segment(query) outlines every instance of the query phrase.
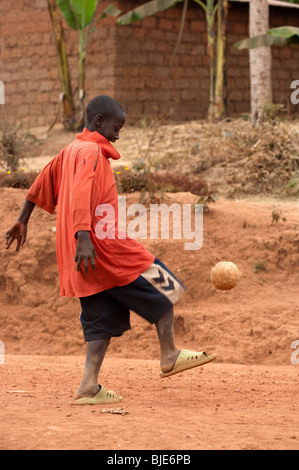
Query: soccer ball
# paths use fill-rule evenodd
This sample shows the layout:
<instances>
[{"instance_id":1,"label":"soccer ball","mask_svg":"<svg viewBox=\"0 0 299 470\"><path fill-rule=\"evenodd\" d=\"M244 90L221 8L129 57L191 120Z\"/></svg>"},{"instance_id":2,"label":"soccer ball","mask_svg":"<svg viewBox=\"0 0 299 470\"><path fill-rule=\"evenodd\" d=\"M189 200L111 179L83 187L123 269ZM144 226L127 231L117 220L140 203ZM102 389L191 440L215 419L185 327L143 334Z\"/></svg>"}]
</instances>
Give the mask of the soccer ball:
<instances>
[{"instance_id":1,"label":"soccer ball","mask_svg":"<svg viewBox=\"0 0 299 470\"><path fill-rule=\"evenodd\" d=\"M217 289L222 290L229 290L235 287L239 281L242 274L234 263L230 262L223 261L218 263L212 268L210 277L213 284Z\"/></svg>"}]
</instances>

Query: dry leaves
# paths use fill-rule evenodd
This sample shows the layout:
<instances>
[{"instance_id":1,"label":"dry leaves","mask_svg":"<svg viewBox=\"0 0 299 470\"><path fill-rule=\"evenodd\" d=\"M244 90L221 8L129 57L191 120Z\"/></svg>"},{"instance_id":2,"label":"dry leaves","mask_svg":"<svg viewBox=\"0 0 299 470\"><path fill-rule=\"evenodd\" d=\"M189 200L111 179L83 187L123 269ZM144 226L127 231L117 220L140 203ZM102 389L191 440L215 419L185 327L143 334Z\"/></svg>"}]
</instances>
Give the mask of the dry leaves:
<instances>
[{"instance_id":1,"label":"dry leaves","mask_svg":"<svg viewBox=\"0 0 299 470\"><path fill-rule=\"evenodd\" d=\"M128 411L122 408L115 408L109 409L103 408L102 410L101 408L101 413L106 413L115 414L124 415L128 414Z\"/></svg>"}]
</instances>

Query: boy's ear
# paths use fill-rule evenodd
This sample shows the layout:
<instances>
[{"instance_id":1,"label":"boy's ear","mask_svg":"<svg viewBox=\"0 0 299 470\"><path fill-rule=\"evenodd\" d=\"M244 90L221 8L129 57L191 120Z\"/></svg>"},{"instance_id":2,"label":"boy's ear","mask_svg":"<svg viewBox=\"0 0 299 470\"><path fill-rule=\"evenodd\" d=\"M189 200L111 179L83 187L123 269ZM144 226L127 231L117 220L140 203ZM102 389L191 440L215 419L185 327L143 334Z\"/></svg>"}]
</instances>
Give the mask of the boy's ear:
<instances>
[{"instance_id":1,"label":"boy's ear","mask_svg":"<svg viewBox=\"0 0 299 470\"><path fill-rule=\"evenodd\" d=\"M102 125L104 120L102 115L100 114L99 113L96 117L96 124L98 128L99 126L99 129Z\"/></svg>"}]
</instances>

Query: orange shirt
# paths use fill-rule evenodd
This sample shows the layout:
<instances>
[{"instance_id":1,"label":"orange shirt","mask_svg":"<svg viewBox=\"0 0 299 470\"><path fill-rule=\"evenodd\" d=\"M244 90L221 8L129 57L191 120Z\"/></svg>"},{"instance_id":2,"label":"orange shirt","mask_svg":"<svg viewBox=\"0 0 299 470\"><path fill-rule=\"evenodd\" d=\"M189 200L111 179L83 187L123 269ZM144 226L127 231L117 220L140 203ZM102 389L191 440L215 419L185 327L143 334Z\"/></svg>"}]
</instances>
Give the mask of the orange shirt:
<instances>
[{"instance_id":1,"label":"orange shirt","mask_svg":"<svg viewBox=\"0 0 299 470\"><path fill-rule=\"evenodd\" d=\"M60 279L60 295L69 297L73 296L80 297L89 296L113 287L125 285L133 281L151 266L155 258L146 248L135 240L120 232L118 228L118 196L114 177L110 163L109 158L117 159L121 156L108 140L97 132L90 132L86 127L83 132L77 136L74 142L67 146L55 157L48 164L39 175L27 193L27 199L53 214L57 206L56 246L58 267ZM89 265L89 272L85 273L83 267L78 273L74 259L76 251L76 242L75 233L81 230L90 231L90 237L97 254L95 271ZM104 212L105 208L110 208L109 214L116 214L108 223L108 211ZM107 229L108 236L104 236Z\"/></svg>"}]
</instances>

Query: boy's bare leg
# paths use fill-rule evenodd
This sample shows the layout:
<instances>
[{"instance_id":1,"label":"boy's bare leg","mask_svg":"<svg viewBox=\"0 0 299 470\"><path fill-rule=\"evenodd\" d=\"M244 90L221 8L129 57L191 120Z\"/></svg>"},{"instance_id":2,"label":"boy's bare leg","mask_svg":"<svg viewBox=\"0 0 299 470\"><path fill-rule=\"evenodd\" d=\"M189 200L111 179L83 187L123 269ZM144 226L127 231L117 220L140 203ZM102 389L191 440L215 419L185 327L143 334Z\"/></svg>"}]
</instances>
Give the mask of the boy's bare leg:
<instances>
[{"instance_id":1,"label":"boy's bare leg","mask_svg":"<svg viewBox=\"0 0 299 470\"><path fill-rule=\"evenodd\" d=\"M174 318L173 307L169 312L168 312L155 324L159 340L160 346L161 356L160 360L161 372L167 372L172 370L180 352L176 347L175 343L174 334Z\"/></svg>"},{"instance_id":2,"label":"boy's bare leg","mask_svg":"<svg viewBox=\"0 0 299 470\"><path fill-rule=\"evenodd\" d=\"M87 346L87 352L85 366L83 376L79 387L75 394L75 399L83 398L88 397L93 397L99 392L98 377L100 369L106 353L107 349L109 345L110 339L102 339L89 342Z\"/></svg>"}]
</instances>

